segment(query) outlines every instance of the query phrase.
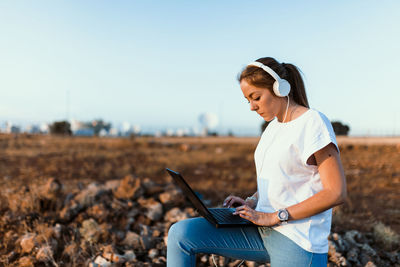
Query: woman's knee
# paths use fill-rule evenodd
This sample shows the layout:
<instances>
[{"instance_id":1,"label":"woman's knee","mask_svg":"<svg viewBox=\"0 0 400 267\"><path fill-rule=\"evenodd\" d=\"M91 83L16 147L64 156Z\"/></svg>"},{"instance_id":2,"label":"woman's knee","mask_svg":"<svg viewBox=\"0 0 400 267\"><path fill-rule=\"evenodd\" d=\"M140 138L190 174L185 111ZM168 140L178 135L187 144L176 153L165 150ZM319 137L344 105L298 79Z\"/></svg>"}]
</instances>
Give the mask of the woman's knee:
<instances>
[{"instance_id":1,"label":"woman's knee","mask_svg":"<svg viewBox=\"0 0 400 267\"><path fill-rule=\"evenodd\" d=\"M174 223L170 228L168 232L168 243L172 240L178 240L176 241L182 240L188 238L190 238L192 234L194 234L195 231L199 229L198 224L202 222L198 221L204 219L202 218L191 218Z\"/></svg>"}]
</instances>

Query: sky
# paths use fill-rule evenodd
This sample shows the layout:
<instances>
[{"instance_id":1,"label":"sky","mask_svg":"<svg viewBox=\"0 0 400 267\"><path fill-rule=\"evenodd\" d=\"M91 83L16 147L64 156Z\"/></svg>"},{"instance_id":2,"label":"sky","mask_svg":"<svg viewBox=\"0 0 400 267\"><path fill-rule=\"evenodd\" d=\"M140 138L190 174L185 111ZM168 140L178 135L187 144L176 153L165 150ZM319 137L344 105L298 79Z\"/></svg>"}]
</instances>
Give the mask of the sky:
<instances>
[{"instance_id":1,"label":"sky","mask_svg":"<svg viewBox=\"0 0 400 267\"><path fill-rule=\"evenodd\" d=\"M237 81L237 75L247 64L261 57L271 56L282 62L295 64L303 73L310 106L322 112L332 121L336 120L350 126L350 135L400 135L399 85L400 63L400 1L357 1L237 1L233 0L207 1L21 1L0 1L0 122L10 121L21 124L47 122L69 119L85 120L102 119L115 125L128 122L145 130L200 127L199 116L207 112L215 114L219 121L217 131L259 135L262 118L250 110Z\"/></svg>"}]
</instances>

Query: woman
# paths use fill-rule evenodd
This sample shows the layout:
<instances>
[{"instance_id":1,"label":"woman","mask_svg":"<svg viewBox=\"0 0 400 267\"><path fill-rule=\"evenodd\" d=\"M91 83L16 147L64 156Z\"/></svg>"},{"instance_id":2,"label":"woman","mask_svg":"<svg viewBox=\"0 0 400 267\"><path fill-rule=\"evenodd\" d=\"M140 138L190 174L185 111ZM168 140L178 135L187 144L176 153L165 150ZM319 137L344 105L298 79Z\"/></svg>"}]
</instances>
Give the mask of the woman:
<instances>
[{"instance_id":1,"label":"woman","mask_svg":"<svg viewBox=\"0 0 400 267\"><path fill-rule=\"evenodd\" d=\"M257 192L245 200L236 196L228 196L224 202L224 206L229 207L237 206L235 214L252 222L258 226L217 229L202 218L194 218L178 222L170 228L168 237L167 266L195 266L195 253L210 253L229 257L261 262L270 262L272 267L289 266L327 266L328 238L330 232L332 212L332 207L343 203L346 197L346 183L335 136L329 120L321 113L309 107L302 78L298 69L292 64L279 63L274 58L266 57L249 64L240 74L238 78L244 97L249 101L251 111L255 111L266 121L270 122L261 137L255 152L255 160L257 176Z\"/></svg>"}]
</instances>

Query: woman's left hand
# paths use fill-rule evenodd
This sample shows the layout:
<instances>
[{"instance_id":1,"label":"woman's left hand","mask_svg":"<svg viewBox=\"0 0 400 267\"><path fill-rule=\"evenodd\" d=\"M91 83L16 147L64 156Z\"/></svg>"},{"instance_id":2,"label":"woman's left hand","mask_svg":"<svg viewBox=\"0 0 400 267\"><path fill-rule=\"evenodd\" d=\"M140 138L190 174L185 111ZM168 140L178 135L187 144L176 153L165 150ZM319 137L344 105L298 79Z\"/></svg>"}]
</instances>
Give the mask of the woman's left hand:
<instances>
[{"instance_id":1,"label":"woman's left hand","mask_svg":"<svg viewBox=\"0 0 400 267\"><path fill-rule=\"evenodd\" d=\"M233 215L238 215L243 218L248 220L257 225L264 226L271 226L275 225L279 223L279 220L276 214L277 213L268 213L256 211L248 206L247 205L244 205L237 207L235 213L234 211Z\"/></svg>"}]
</instances>

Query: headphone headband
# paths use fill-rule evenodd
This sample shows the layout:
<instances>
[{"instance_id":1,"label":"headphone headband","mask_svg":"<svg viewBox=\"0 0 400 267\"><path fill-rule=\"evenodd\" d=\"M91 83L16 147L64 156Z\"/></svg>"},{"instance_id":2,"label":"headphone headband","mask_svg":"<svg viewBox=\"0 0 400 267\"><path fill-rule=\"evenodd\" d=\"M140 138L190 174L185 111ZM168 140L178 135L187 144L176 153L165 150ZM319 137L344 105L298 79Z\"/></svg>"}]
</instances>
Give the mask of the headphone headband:
<instances>
[{"instance_id":1,"label":"headphone headband","mask_svg":"<svg viewBox=\"0 0 400 267\"><path fill-rule=\"evenodd\" d=\"M278 81L283 80L280 77L274 70L260 62L255 61L247 65L250 66L255 66L261 68L269 74L277 81L280 82Z\"/></svg>"},{"instance_id":2,"label":"headphone headband","mask_svg":"<svg viewBox=\"0 0 400 267\"><path fill-rule=\"evenodd\" d=\"M273 85L273 90L276 95L280 97L287 97L290 91L290 84L287 80L283 79L273 70L269 67L260 62L255 61L247 65L250 66L254 66L258 67L262 69L269 74L275 79L275 81Z\"/></svg>"}]
</instances>

